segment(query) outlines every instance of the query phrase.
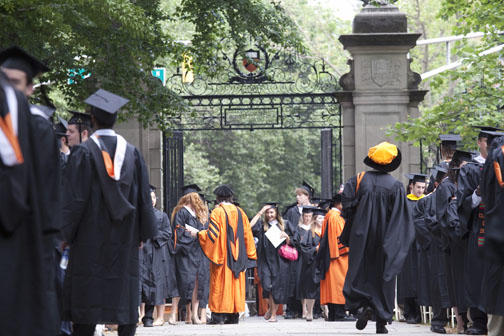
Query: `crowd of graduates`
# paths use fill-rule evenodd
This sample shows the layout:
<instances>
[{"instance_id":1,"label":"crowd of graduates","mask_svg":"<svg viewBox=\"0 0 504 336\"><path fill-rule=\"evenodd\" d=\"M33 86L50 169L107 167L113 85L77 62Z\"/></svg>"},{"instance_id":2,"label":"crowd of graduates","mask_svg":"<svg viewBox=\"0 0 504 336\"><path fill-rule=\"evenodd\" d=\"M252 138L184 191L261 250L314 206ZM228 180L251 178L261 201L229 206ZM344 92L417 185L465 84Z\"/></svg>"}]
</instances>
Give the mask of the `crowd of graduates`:
<instances>
[{"instance_id":1,"label":"crowd of graduates","mask_svg":"<svg viewBox=\"0 0 504 336\"><path fill-rule=\"evenodd\" d=\"M277 323L279 313L287 319L302 318L309 322L323 315L327 321L356 321L356 328L362 331L370 320L375 320L377 334L389 333L385 325L392 322L396 298L405 321L412 324L421 322L420 306L432 307L431 332L445 334L449 308L456 312L458 332L472 335L504 335L504 256L503 203L504 133L493 127L481 127L477 142L479 153L466 152L457 147L461 139L458 135L441 135L441 162L431 170L430 177L419 173L408 174L408 188L391 175L401 164L401 152L396 145L384 142L370 148L363 161L370 169L350 178L331 199L317 199L313 188L305 182L295 189L296 201L282 212L277 202L267 202L251 220L235 201L233 190L227 184L214 188L215 202L208 201L195 183L181 189L182 196L169 216L156 208L156 187L150 185L146 166L139 151L113 130L119 109L129 101L101 88L86 99L89 113L73 112L70 120L51 120L55 108L28 104L28 98L33 92L33 79L48 68L17 46L0 52L0 252L1 290L0 324L5 335L94 335L97 325L116 324L120 335L134 335L139 324L145 327L178 323L180 311L185 310L185 324L236 324L245 307L247 269L256 269L259 305L266 303L264 318L267 323ZM172 301L168 320L164 321L166 299ZM212 315L207 322L207 306Z\"/></svg>"}]
</instances>

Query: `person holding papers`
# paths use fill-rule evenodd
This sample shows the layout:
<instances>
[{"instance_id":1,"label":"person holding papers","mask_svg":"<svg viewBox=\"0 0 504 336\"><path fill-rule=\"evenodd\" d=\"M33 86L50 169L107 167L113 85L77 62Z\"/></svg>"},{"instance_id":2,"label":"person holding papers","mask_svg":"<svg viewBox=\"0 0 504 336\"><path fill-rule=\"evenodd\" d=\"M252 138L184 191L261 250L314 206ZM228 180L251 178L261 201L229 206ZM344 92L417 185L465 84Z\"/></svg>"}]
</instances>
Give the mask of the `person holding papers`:
<instances>
[{"instance_id":1,"label":"person holding papers","mask_svg":"<svg viewBox=\"0 0 504 336\"><path fill-rule=\"evenodd\" d=\"M257 246L258 258L258 272L263 290L263 298L268 299L269 303L269 308L264 317L268 322L277 322L276 314L279 305L287 303L288 296L289 270L290 260L284 258L279 255L279 250L281 246L290 243L292 235L289 235L287 228L289 227L286 221L282 219L276 203L267 203L254 217L250 223L254 237L259 239Z\"/></svg>"}]
</instances>

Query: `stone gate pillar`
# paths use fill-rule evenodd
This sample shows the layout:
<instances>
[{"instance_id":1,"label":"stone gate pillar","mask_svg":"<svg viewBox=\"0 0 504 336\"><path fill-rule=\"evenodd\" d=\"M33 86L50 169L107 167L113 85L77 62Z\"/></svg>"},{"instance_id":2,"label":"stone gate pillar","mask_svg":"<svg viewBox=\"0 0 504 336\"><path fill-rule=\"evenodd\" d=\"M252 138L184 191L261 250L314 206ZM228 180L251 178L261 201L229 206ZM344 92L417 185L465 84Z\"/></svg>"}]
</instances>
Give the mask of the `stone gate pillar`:
<instances>
[{"instance_id":1,"label":"stone gate pillar","mask_svg":"<svg viewBox=\"0 0 504 336\"><path fill-rule=\"evenodd\" d=\"M405 14L400 12L397 7L390 5L379 7L368 5L353 19L353 33L340 36L339 40L352 57L349 61L350 71L339 79L344 91L338 94L342 109L343 137L343 174L345 180L359 172L367 169L363 162L369 147L386 140L398 145L402 153L402 164L392 175L404 181L403 173L420 171L419 150L407 143L400 143L384 135L387 127L397 122L407 120L408 116L418 116L418 104L422 101L426 91L418 91L418 85L421 80L419 75L411 71L407 52L415 46L420 34L407 32L407 19Z\"/></svg>"}]
</instances>

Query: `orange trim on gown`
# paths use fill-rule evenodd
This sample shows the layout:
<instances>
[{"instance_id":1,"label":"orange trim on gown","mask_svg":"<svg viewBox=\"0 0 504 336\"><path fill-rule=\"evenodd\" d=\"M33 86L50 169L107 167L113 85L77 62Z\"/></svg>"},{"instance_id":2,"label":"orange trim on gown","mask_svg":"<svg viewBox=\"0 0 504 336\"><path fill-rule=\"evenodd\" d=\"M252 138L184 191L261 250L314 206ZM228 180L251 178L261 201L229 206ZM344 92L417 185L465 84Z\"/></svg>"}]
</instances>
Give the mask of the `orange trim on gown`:
<instances>
[{"instance_id":1,"label":"orange trim on gown","mask_svg":"<svg viewBox=\"0 0 504 336\"><path fill-rule=\"evenodd\" d=\"M346 275L348 268L348 248L342 248L343 246L338 243L338 238L343 230L345 222L337 210L331 209L325 217L322 227L322 237L328 230L328 238L330 253L330 265L324 280L321 280L320 285L320 303L323 304L331 303L336 304L345 304L345 299L343 293L343 288Z\"/></svg>"},{"instance_id":2,"label":"orange trim on gown","mask_svg":"<svg viewBox=\"0 0 504 336\"><path fill-rule=\"evenodd\" d=\"M234 205L222 204L212 211L210 218L210 222L209 229L200 231L198 235L201 247L206 256L210 259L210 282L209 307L212 312L219 313L236 313L245 311L245 285L246 281L245 276L245 272L241 272L239 278L235 278L231 271L227 266L227 249L226 218L224 210L227 212L230 225L235 233L236 231L238 220L238 214ZM255 245L250 225L247 217L243 210L238 208L242 213L245 247L248 259L257 260Z\"/></svg>"}]
</instances>

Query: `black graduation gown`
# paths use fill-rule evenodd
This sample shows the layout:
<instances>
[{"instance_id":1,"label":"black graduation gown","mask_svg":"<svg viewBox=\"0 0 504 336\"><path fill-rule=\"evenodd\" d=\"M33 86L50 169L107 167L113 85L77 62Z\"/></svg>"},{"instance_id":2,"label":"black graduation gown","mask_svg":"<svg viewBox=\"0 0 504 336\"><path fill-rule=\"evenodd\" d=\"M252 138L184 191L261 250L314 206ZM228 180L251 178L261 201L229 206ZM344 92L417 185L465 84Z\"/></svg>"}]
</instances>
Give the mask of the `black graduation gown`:
<instances>
[{"instance_id":1,"label":"black graduation gown","mask_svg":"<svg viewBox=\"0 0 504 336\"><path fill-rule=\"evenodd\" d=\"M457 201L458 207L458 214L460 226L459 232L462 237L467 237L466 242L467 243L465 259L465 273L464 278L465 296L468 307L480 307L481 290L482 280L486 263L485 259L480 256L478 244L478 238L480 234L481 222L484 215L484 207L482 203L473 208L472 193L477 189L481 176L483 165L475 162L471 162L461 167L459 174L458 181Z\"/></svg>"},{"instance_id":2,"label":"black graduation gown","mask_svg":"<svg viewBox=\"0 0 504 336\"><path fill-rule=\"evenodd\" d=\"M140 242L157 236L157 231L149 188L148 172L141 155L134 146L127 144L120 181L115 181L107 175L100 150L91 139L74 147L68 161L64 176L65 180L65 204L63 209L64 237L71 246L70 256L64 286L65 318L79 324L132 324L138 322L139 291L139 255L138 251Z\"/></svg>"},{"instance_id":3,"label":"black graduation gown","mask_svg":"<svg viewBox=\"0 0 504 336\"><path fill-rule=\"evenodd\" d=\"M318 299L320 296L320 282L315 282L316 268L317 265L316 260L317 253L316 249L320 242L320 236L315 233L314 237L311 230L306 230L298 226L298 229L294 235L293 242L298 250L299 254L296 273L296 297L298 300L305 299Z\"/></svg>"},{"instance_id":4,"label":"black graduation gown","mask_svg":"<svg viewBox=\"0 0 504 336\"><path fill-rule=\"evenodd\" d=\"M188 210L183 207L175 214L173 224L172 222L173 229L176 233L174 237L176 272L178 291L183 303L187 303L191 302L196 280L198 277L198 286L205 284L198 291L198 299L204 303L208 301L210 267L202 251L197 238L191 236L189 232L185 229L185 225L189 225L199 230L205 229L205 225L200 222L196 217L192 216Z\"/></svg>"},{"instance_id":5,"label":"black graduation gown","mask_svg":"<svg viewBox=\"0 0 504 336\"><path fill-rule=\"evenodd\" d=\"M272 244L265 235L265 233L262 220L259 220L252 228L253 235L259 239L256 247L258 259L257 260L257 269L263 291L263 298L269 298L270 294L272 295L273 299L276 304L286 304L289 296L289 269L290 261L281 257L278 253L278 249L287 242L284 242L276 248ZM285 221L283 225L287 225ZM268 224L270 228L272 226Z\"/></svg>"},{"instance_id":6,"label":"black graduation gown","mask_svg":"<svg viewBox=\"0 0 504 336\"><path fill-rule=\"evenodd\" d=\"M504 164L504 156L501 148L504 144L504 137L497 137L492 142L492 146L484 166L480 188L485 206L485 237L484 244L482 249L484 257L489 261L485 268L482 283L482 292L480 304L480 308L488 314L499 315L504 315L504 264L502 247L504 244L504 230L502 226L502 218L504 218L504 188L500 186L496 171L500 171L501 177ZM500 168L494 166L494 161L498 163Z\"/></svg>"},{"instance_id":7,"label":"black graduation gown","mask_svg":"<svg viewBox=\"0 0 504 336\"><path fill-rule=\"evenodd\" d=\"M41 199L37 187L41 184L36 180L35 161L37 157L34 152L39 138L34 136L35 128L26 98L19 92L15 90L15 95L18 107L18 141L24 160L22 164L7 167L0 158L0 275L0 319L1 333L7 335L35 336L56 335L59 328L57 317L57 308L54 295L54 283L49 282L54 274L54 264L47 264L48 249L46 232L51 223L43 220L41 209L48 201ZM5 77L0 74L0 82L1 86L0 103L6 109L11 110L6 106L5 96L2 88L10 86L5 82ZM49 250L54 250L52 245Z\"/></svg>"},{"instance_id":8,"label":"black graduation gown","mask_svg":"<svg viewBox=\"0 0 504 336\"><path fill-rule=\"evenodd\" d=\"M457 187L452 180L446 177L438 187L436 191L436 216L440 230L440 234L443 240L446 261L449 293L451 302L458 308L460 312L466 311L467 307L467 301L465 295L464 281L465 269L465 259L467 244L466 240L463 240L461 236L458 222L457 205L457 200L451 199L456 195Z\"/></svg>"},{"instance_id":9,"label":"black graduation gown","mask_svg":"<svg viewBox=\"0 0 504 336\"><path fill-rule=\"evenodd\" d=\"M296 231L301 217L301 214L297 205L297 203L294 203L287 207L282 216L283 219L287 222L288 222L286 229L287 230L292 233Z\"/></svg>"},{"instance_id":10,"label":"black graduation gown","mask_svg":"<svg viewBox=\"0 0 504 336\"><path fill-rule=\"evenodd\" d=\"M173 241L172 228L169 222L168 216L163 212L154 207L154 212L158 229L158 235L154 238L145 242L139 251L140 255L140 281L141 299L143 298L147 304L154 305L164 304L166 298L177 297L178 295L175 272L175 261L173 255Z\"/></svg>"},{"instance_id":11,"label":"black graduation gown","mask_svg":"<svg viewBox=\"0 0 504 336\"><path fill-rule=\"evenodd\" d=\"M429 264L428 251L432 242L428 229L425 224L425 203L431 201L432 193L414 203L412 215L415 228L415 247L417 254L417 261L418 269L416 281L417 285L417 301L419 305L430 306L429 284L432 276L430 266Z\"/></svg>"},{"instance_id":12,"label":"black graduation gown","mask_svg":"<svg viewBox=\"0 0 504 336\"><path fill-rule=\"evenodd\" d=\"M403 267L401 271L397 277L397 300L399 304L403 304L405 299L410 298L417 298L418 276L418 254L417 250L416 241L414 240L411 246L407 256L404 262ZM407 203L409 210L412 215L417 202L416 200L407 199Z\"/></svg>"},{"instance_id":13,"label":"black graduation gown","mask_svg":"<svg viewBox=\"0 0 504 336\"><path fill-rule=\"evenodd\" d=\"M404 262L414 238L414 228L406 201L405 190L400 182L388 174L369 170L361 180L360 188L356 194L357 178L353 177L346 182L343 194L343 217L347 221L341 237L342 243L350 247L349 260L349 266L343 290L347 305L350 310L355 311L360 307L371 306L374 310L378 319L391 320L394 307L395 278L402 268Z\"/></svg>"}]
</instances>

